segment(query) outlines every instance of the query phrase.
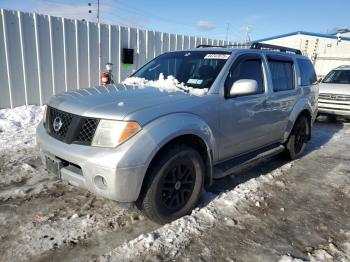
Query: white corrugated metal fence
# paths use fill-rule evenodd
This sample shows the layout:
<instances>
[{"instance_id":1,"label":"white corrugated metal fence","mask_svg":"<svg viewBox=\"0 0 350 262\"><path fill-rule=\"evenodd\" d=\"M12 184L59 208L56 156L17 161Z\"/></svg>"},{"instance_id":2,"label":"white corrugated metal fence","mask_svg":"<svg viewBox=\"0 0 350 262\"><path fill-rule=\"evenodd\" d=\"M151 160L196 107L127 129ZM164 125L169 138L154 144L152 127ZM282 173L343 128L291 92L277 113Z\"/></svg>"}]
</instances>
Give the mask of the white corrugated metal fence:
<instances>
[{"instance_id":1,"label":"white corrugated metal fence","mask_svg":"<svg viewBox=\"0 0 350 262\"><path fill-rule=\"evenodd\" d=\"M221 40L214 40L206 38L143 30L114 25L109 25L28 13L1 9L0 20L0 108L5 108L31 104L45 104L53 94L71 90L99 85L99 77L101 70L107 62L112 62L114 66L113 70L115 78L118 82L122 80L146 62L164 52L192 48L200 44L208 44L217 45L232 44ZM124 67L121 63L121 48L134 48L134 66Z\"/></svg>"}]
</instances>

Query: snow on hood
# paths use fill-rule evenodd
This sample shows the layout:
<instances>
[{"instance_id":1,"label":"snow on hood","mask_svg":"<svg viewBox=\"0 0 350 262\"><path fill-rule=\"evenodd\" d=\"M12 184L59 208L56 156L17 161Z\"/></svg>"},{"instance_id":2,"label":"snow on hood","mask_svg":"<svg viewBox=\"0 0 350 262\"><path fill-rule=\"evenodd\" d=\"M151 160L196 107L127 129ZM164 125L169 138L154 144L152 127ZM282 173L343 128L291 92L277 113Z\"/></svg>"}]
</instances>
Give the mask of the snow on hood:
<instances>
[{"instance_id":1,"label":"snow on hood","mask_svg":"<svg viewBox=\"0 0 350 262\"><path fill-rule=\"evenodd\" d=\"M136 85L140 87L150 86L158 88L160 91L165 92L174 92L181 91L187 93L191 95L201 96L205 95L208 91L208 89L207 88L203 89L194 88L187 86L183 83L180 83L174 76L170 75L166 78L165 78L163 73L161 73L160 72L159 79L154 81L152 80L148 80L144 78L136 77L130 77L126 79L121 84L136 86Z\"/></svg>"}]
</instances>

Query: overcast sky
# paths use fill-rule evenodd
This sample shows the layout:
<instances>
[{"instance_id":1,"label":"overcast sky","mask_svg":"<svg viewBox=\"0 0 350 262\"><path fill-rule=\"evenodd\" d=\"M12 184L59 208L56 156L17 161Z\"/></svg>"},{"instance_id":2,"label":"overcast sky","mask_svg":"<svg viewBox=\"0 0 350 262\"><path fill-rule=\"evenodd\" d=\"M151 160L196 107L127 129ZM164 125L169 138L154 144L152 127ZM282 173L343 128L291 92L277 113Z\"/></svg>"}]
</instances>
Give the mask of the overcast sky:
<instances>
[{"instance_id":1,"label":"overcast sky","mask_svg":"<svg viewBox=\"0 0 350 262\"><path fill-rule=\"evenodd\" d=\"M306 1L300 0L289 1L277 0L255 0L245 1L223 0L209 1L201 0L175 0L171 1L163 0L100 0L101 6L101 22L130 26L141 28L173 33L194 35L220 39L225 39L228 31L228 40L239 41L245 39L245 31L248 27L252 40L300 30L321 33L329 32L337 27L350 27L349 11L350 7L350 0L310 0ZM27 11L92 21L96 21L97 0L0 0L0 8ZM92 6L87 6L90 1ZM92 14L88 13L91 8Z\"/></svg>"}]
</instances>

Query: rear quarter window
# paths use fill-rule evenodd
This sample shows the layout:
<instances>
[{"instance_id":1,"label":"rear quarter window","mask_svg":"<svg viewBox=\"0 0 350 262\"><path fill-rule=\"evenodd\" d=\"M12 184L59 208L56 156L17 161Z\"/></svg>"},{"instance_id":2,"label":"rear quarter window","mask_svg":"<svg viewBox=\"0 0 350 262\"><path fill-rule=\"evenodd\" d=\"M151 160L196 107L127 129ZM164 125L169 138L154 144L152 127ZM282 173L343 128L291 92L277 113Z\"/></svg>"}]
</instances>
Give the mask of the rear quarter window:
<instances>
[{"instance_id":1,"label":"rear quarter window","mask_svg":"<svg viewBox=\"0 0 350 262\"><path fill-rule=\"evenodd\" d=\"M299 68L301 80L301 86L305 86L312 85L317 83L317 77L313 66L310 60L306 59L297 59L297 61Z\"/></svg>"}]
</instances>

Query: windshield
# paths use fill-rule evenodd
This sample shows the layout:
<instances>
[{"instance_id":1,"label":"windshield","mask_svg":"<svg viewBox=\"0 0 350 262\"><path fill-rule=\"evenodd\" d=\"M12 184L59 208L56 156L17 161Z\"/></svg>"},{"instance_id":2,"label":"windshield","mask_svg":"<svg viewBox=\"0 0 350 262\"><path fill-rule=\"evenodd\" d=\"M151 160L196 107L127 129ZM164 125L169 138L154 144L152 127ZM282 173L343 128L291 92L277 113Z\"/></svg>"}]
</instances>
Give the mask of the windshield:
<instances>
[{"instance_id":1,"label":"windshield","mask_svg":"<svg viewBox=\"0 0 350 262\"><path fill-rule=\"evenodd\" d=\"M346 84L350 84L350 70L332 70L324 79L322 82L325 83L329 83Z\"/></svg>"},{"instance_id":2,"label":"windshield","mask_svg":"<svg viewBox=\"0 0 350 262\"><path fill-rule=\"evenodd\" d=\"M229 57L231 53L216 51L212 52L204 51L182 51L178 52L166 53L154 59L131 76L136 77L143 78L150 81L155 81L159 79L160 75L162 75L166 78L171 76L187 86L200 89L209 89L216 78Z\"/></svg>"}]
</instances>

